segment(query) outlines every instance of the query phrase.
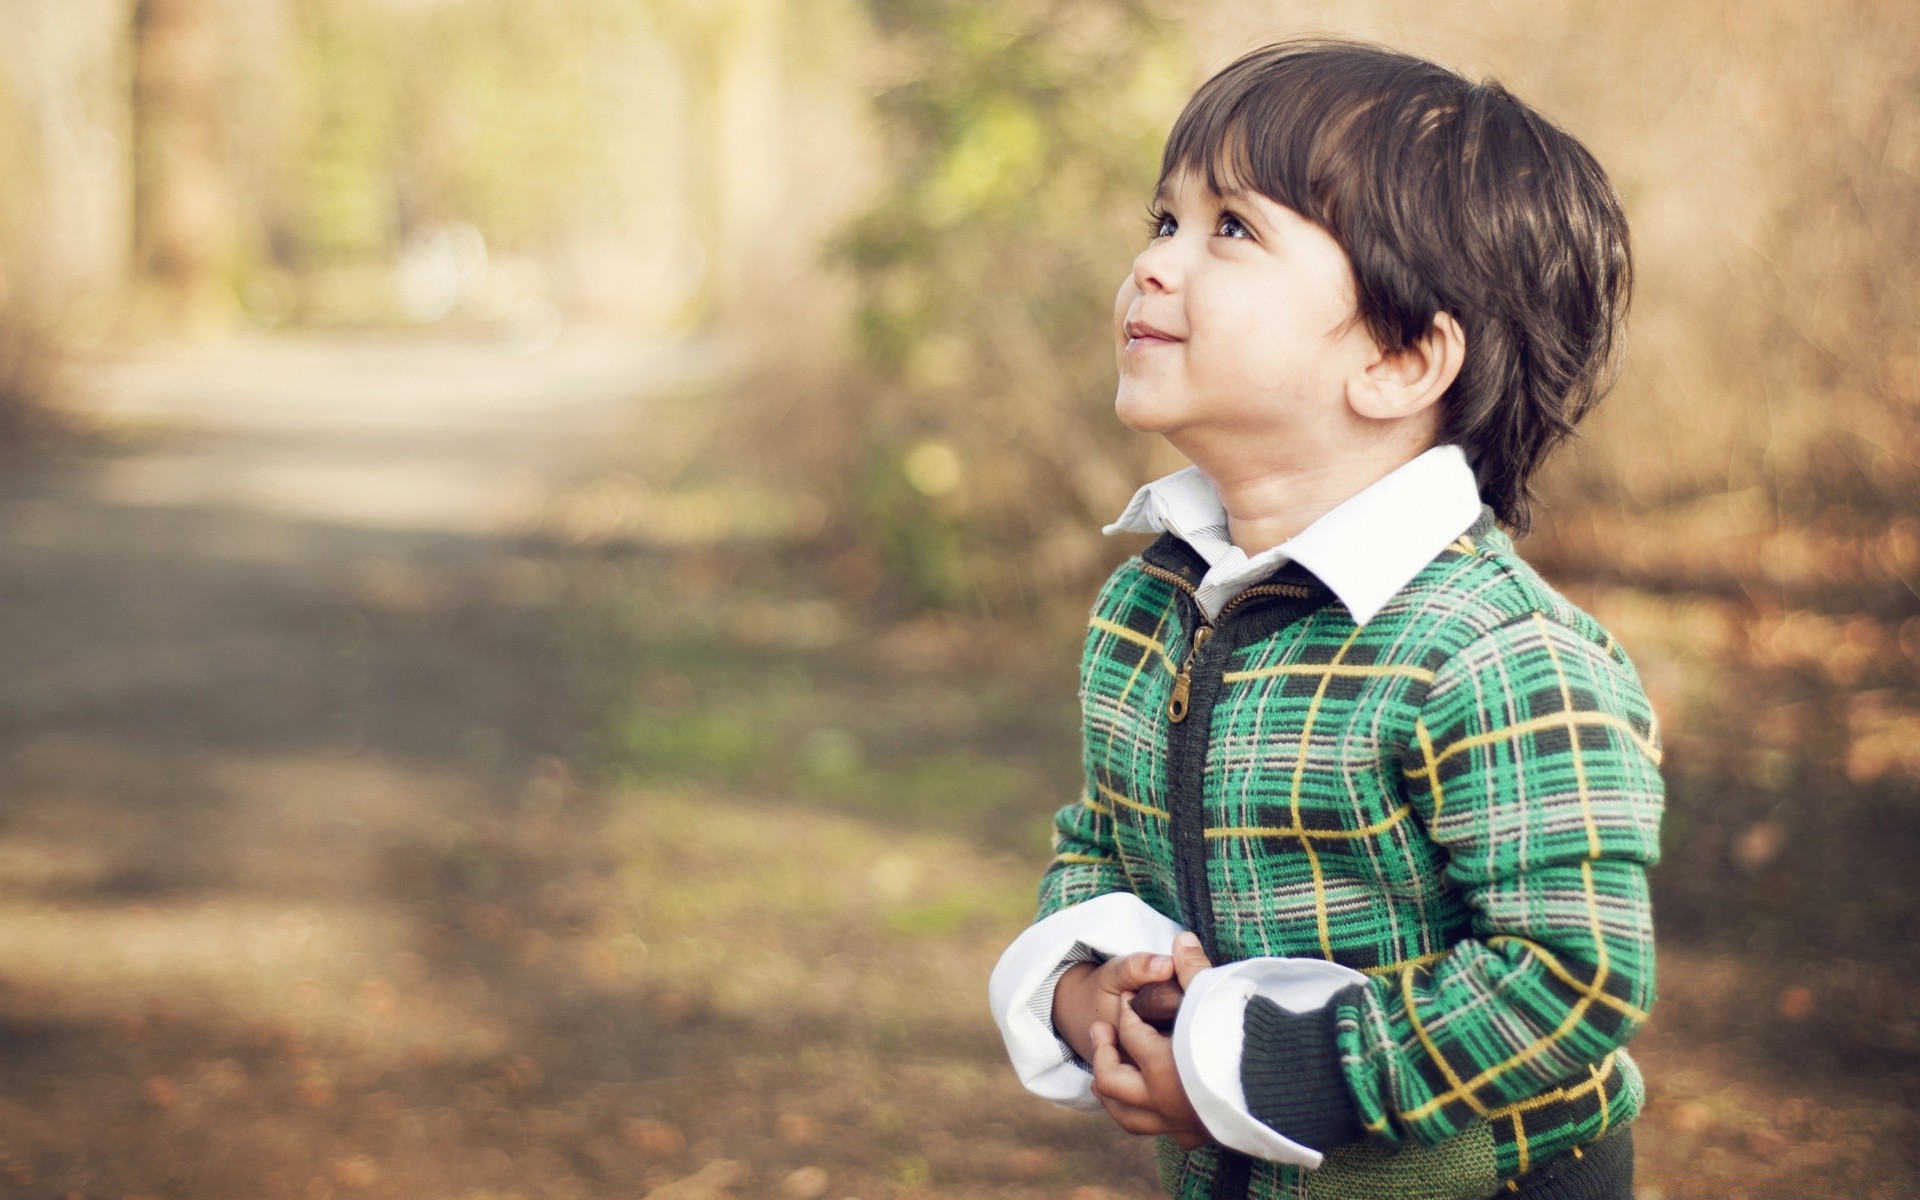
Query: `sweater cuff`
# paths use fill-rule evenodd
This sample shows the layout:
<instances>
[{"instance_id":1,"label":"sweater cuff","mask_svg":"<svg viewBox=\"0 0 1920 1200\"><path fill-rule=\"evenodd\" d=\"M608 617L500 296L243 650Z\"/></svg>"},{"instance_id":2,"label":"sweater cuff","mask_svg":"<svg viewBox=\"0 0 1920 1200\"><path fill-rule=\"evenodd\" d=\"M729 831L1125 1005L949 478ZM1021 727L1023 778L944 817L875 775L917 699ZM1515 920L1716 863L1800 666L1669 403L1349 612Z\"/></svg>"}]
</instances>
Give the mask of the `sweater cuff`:
<instances>
[{"instance_id":1,"label":"sweater cuff","mask_svg":"<svg viewBox=\"0 0 1920 1200\"><path fill-rule=\"evenodd\" d=\"M1334 1035L1334 1013L1340 998L1338 993L1319 1010L1292 1013L1264 995L1252 996L1246 1010L1240 1078L1249 1113L1284 1137L1322 1152L1363 1138L1365 1131L1346 1084Z\"/></svg>"},{"instance_id":2,"label":"sweater cuff","mask_svg":"<svg viewBox=\"0 0 1920 1200\"><path fill-rule=\"evenodd\" d=\"M1193 976L1179 1009L1172 1040L1175 1062L1189 1099L1209 1133L1224 1146L1258 1158L1315 1169L1323 1162L1321 1149L1265 1122L1250 1108L1242 1081L1248 1008L1261 997L1290 1013L1317 1013L1332 996L1351 985L1366 983L1365 975L1326 960L1260 957L1209 968ZM1339 1080L1339 1112L1352 1107L1343 1079ZM1335 1053L1330 1031L1320 1048L1330 1057Z\"/></svg>"}]
</instances>

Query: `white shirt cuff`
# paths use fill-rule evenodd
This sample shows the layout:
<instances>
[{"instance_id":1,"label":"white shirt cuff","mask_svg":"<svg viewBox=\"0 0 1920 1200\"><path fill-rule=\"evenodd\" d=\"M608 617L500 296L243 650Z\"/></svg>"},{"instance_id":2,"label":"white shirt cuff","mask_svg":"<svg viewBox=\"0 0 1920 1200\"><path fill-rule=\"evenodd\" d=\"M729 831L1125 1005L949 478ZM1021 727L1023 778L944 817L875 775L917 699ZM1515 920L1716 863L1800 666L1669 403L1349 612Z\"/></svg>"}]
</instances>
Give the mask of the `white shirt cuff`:
<instances>
[{"instance_id":1,"label":"white shirt cuff","mask_svg":"<svg viewBox=\"0 0 1920 1200\"><path fill-rule=\"evenodd\" d=\"M989 980L989 1002L1019 1080L1031 1092L1058 1104L1083 1111L1101 1111L1103 1107L1091 1091L1092 1076L1057 1035L1051 1021L1052 996L1061 964L1089 950L1106 957L1138 952L1171 954L1173 938L1185 928L1128 892L1111 892L1061 910L1029 926L1002 954Z\"/></svg>"},{"instance_id":2,"label":"white shirt cuff","mask_svg":"<svg viewBox=\"0 0 1920 1200\"><path fill-rule=\"evenodd\" d=\"M1202 971L1194 977L1181 1002L1172 1038L1175 1062L1190 1102L1209 1132L1219 1143L1253 1156L1314 1169L1322 1163L1321 1153L1284 1137L1253 1116L1247 1106L1241 1083L1245 1012L1249 1000L1256 994L1265 996L1291 1012L1306 1012L1321 1009L1336 991L1367 978L1352 969L1320 959L1257 957Z\"/></svg>"}]
</instances>

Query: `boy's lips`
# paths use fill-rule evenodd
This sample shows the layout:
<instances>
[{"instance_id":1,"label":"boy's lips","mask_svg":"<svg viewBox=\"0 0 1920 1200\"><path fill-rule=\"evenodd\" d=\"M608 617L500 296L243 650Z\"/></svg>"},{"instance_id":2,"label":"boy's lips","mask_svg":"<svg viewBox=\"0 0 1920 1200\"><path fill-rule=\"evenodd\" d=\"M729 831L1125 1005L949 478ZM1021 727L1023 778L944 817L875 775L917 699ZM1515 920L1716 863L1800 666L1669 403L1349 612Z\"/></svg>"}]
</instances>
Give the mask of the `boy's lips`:
<instances>
[{"instance_id":1,"label":"boy's lips","mask_svg":"<svg viewBox=\"0 0 1920 1200\"><path fill-rule=\"evenodd\" d=\"M1130 320L1124 325L1128 339L1125 346L1127 350L1139 350L1151 347L1174 344L1183 340L1142 321Z\"/></svg>"}]
</instances>

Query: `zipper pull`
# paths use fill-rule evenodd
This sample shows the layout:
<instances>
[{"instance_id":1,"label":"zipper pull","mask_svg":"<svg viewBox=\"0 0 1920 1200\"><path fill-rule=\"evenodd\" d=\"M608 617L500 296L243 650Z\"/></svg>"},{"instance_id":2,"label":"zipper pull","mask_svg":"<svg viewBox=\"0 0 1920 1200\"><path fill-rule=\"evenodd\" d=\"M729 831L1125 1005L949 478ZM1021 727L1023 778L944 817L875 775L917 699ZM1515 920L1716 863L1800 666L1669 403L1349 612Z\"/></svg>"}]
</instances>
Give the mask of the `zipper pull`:
<instances>
[{"instance_id":1,"label":"zipper pull","mask_svg":"<svg viewBox=\"0 0 1920 1200\"><path fill-rule=\"evenodd\" d=\"M1193 662L1199 651L1212 634L1212 627L1203 625L1196 629L1188 654L1176 677L1173 690L1168 703L1167 711L1170 722L1177 723L1183 722L1188 712L1191 684L1191 671Z\"/></svg>"}]
</instances>

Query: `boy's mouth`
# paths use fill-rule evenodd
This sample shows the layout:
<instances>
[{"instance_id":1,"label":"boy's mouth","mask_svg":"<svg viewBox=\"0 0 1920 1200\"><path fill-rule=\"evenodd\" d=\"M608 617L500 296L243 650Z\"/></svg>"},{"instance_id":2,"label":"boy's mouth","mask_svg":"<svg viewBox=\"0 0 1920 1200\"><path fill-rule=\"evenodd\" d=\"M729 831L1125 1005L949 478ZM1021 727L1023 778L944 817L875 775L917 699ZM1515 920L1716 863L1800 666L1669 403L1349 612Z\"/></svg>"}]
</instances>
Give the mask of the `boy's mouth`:
<instances>
[{"instance_id":1,"label":"boy's mouth","mask_svg":"<svg viewBox=\"0 0 1920 1200\"><path fill-rule=\"evenodd\" d=\"M1177 342L1182 340L1143 321L1129 320L1125 325L1129 349L1138 346Z\"/></svg>"}]
</instances>

